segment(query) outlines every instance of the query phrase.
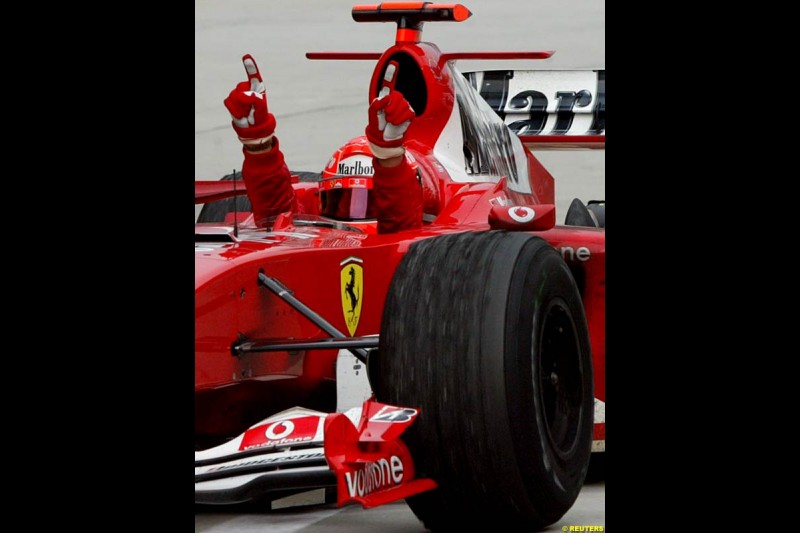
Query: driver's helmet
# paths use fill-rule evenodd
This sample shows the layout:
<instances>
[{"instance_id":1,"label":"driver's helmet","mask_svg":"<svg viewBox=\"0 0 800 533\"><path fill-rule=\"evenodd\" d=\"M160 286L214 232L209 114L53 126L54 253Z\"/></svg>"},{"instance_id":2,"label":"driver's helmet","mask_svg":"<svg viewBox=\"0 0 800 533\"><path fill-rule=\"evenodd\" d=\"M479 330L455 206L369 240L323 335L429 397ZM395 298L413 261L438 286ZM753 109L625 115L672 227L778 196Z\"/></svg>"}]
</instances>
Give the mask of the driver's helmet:
<instances>
[{"instance_id":1,"label":"driver's helmet","mask_svg":"<svg viewBox=\"0 0 800 533\"><path fill-rule=\"evenodd\" d=\"M372 199L373 177L374 173L373 164L373 158L366 136L361 136L350 140L339 148L330 159L322 173L320 185L321 215L331 218L351 221L376 218Z\"/></svg>"}]
</instances>

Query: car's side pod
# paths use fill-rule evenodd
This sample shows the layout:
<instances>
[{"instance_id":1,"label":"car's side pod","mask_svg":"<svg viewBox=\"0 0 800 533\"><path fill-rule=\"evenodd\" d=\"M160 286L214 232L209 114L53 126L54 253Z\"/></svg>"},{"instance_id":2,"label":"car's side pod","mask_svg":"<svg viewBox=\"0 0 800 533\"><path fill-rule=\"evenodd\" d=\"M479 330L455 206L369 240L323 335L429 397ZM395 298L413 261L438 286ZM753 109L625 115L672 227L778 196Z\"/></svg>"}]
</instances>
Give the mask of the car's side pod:
<instances>
[{"instance_id":1,"label":"car's side pod","mask_svg":"<svg viewBox=\"0 0 800 533\"><path fill-rule=\"evenodd\" d=\"M548 230L554 227L555 223L555 205L551 204L537 204L533 205L511 205L509 206L497 205L492 206L488 218L489 223L492 229L500 229L514 231L541 231Z\"/></svg>"}]
</instances>

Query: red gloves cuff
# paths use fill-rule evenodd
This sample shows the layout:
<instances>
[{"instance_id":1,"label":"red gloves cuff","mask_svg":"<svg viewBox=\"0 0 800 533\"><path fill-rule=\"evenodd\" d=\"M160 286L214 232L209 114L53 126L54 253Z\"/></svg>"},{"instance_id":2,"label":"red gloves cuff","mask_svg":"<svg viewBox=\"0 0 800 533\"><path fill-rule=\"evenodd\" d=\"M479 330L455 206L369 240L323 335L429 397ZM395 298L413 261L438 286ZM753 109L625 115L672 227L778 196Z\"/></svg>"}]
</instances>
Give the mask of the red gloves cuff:
<instances>
[{"instance_id":1,"label":"red gloves cuff","mask_svg":"<svg viewBox=\"0 0 800 533\"><path fill-rule=\"evenodd\" d=\"M254 125L245 128L237 126L232 120L231 124L240 139L258 139L266 137L274 133L276 126L276 119L272 113L267 113L267 117L263 124Z\"/></svg>"}]
</instances>

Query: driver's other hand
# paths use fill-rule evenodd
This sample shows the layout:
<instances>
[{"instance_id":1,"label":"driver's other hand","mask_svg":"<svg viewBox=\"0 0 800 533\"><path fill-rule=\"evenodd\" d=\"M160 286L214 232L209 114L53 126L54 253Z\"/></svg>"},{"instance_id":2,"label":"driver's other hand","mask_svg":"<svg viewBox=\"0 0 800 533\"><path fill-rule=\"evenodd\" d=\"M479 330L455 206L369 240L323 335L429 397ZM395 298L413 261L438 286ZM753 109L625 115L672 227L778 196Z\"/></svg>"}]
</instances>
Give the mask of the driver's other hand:
<instances>
[{"instance_id":1,"label":"driver's other hand","mask_svg":"<svg viewBox=\"0 0 800 533\"><path fill-rule=\"evenodd\" d=\"M224 101L224 104L232 117L232 125L242 143L248 147L256 147L269 142L275 132L276 122L274 115L269 113L264 83L256 63L252 56L247 53L242 59L248 79L237 84Z\"/></svg>"}]
</instances>

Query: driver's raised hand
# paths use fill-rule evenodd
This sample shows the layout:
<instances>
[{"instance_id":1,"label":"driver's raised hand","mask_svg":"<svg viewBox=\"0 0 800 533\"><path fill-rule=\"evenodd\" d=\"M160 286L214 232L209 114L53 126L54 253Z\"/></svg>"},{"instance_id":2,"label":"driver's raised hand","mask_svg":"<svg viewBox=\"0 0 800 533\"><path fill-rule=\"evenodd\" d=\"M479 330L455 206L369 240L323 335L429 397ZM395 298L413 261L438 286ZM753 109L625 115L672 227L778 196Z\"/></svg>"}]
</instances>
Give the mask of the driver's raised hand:
<instances>
[{"instance_id":1,"label":"driver's raised hand","mask_svg":"<svg viewBox=\"0 0 800 533\"><path fill-rule=\"evenodd\" d=\"M368 109L369 120L365 132L370 143L370 147L374 156L380 159L386 159L395 157L404 154L403 137L411 122L416 116L414 111L403 95L394 89L397 78L398 63L391 60L385 72L381 89L377 98L372 101Z\"/></svg>"},{"instance_id":2,"label":"driver's raised hand","mask_svg":"<svg viewBox=\"0 0 800 533\"><path fill-rule=\"evenodd\" d=\"M255 61L248 53L242 59L248 77L247 81L240 82L224 101L225 105L232 117L232 125L242 143L249 149L257 149L263 146L271 146L271 139L274 133L276 125L276 120L273 114L269 113L264 83Z\"/></svg>"}]
</instances>

